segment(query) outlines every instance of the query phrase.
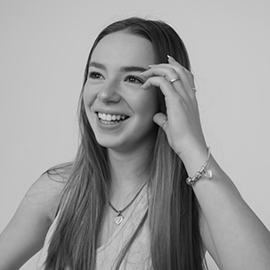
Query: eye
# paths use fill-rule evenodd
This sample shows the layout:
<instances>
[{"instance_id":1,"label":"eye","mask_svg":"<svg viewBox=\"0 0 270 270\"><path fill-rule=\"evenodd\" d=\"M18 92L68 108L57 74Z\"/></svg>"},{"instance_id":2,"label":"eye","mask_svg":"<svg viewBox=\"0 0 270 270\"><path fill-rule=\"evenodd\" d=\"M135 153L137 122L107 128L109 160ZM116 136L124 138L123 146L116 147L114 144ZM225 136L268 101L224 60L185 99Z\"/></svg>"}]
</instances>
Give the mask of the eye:
<instances>
[{"instance_id":1,"label":"eye","mask_svg":"<svg viewBox=\"0 0 270 270\"><path fill-rule=\"evenodd\" d=\"M135 83L142 84L144 83L144 80L139 77L131 75L129 76L127 76L125 80L126 81L131 83Z\"/></svg>"},{"instance_id":2,"label":"eye","mask_svg":"<svg viewBox=\"0 0 270 270\"><path fill-rule=\"evenodd\" d=\"M89 78L94 79L101 79L103 77L100 73L96 72L90 72L89 74Z\"/></svg>"}]
</instances>

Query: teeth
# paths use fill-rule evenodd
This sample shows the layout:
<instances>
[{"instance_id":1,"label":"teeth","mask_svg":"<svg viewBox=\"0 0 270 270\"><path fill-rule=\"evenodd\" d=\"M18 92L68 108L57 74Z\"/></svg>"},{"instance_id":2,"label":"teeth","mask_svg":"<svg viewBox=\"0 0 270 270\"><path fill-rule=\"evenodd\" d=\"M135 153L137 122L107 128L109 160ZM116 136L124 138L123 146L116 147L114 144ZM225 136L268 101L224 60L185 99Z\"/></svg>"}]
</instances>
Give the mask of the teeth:
<instances>
[{"instance_id":1,"label":"teeth","mask_svg":"<svg viewBox=\"0 0 270 270\"><path fill-rule=\"evenodd\" d=\"M116 121L125 120L127 117L123 115L114 115L102 113L98 113L98 116L101 120L110 122L111 121Z\"/></svg>"}]
</instances>

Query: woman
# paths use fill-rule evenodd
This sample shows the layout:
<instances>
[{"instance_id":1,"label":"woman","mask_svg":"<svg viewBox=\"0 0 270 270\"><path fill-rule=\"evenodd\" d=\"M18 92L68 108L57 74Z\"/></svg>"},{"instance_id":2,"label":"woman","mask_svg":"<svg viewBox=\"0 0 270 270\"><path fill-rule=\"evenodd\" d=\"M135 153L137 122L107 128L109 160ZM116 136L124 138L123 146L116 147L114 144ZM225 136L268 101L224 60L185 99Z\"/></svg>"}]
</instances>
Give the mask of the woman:
<instances>
[{"instance_id":1,"label":"woman","mask_svg":"<svg viewBox=\"0 0 270 270\"><path fill-rule=\"evenodd\" d=\"M195 86L185 46L175 31L163 22L131 18L111 24L105 28L96 39L88 58L80 101L79 115L81 135L81 143L74 163L59 166L49 170L30 188L14 217L0 237L1 269L17 269L43 246L40 262L40 269L193 269L206 269L204 255L207 249L221 270L242 269L268 269L270 262L270 235L268 231L243 200L230 179L219 167L206 144L200 122Z\"/></svg>"}]
</instances>

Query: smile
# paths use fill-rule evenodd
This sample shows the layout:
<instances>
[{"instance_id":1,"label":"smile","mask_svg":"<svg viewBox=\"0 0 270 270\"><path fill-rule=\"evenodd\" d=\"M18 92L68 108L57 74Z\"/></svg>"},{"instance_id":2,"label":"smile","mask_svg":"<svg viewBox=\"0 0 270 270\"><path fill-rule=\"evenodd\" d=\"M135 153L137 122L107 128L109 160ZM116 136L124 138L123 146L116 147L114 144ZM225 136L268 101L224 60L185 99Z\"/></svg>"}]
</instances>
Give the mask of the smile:
<instances>
[{"instance_id":1,"label":"smile","mask_svg":"<svg viewBox=\"0 0 270 270\"><path fill-rule=\"evenodd\" d=\"M103 124L110 125L118 123L123 121L127 119L129 117L124 115L108 114L98 112L97 114L99 119Z\"/></svg>"}]
</instances>

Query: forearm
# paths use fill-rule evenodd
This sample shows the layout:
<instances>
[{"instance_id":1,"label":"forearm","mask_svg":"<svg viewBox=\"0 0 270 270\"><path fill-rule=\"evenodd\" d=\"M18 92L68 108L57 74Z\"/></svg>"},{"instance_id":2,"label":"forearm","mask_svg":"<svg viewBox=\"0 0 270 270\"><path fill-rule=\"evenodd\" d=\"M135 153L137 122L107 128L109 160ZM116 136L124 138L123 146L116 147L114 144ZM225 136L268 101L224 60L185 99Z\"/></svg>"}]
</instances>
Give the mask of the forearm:
<instances>
[{"instance_id":1,"label":"forearm","mask_svg":"<svg viewBox=\"0 0 270 270\"><path fill-rule=\"evenodd\" d=\"M194 184L193 188L200 205L203 214L209 229L223 270L244 269L269 269L270 263L270 233L241 197L235 186L229 178L221 169L211 155L208 167L213 173L212 179L203 178ZM205 150L197 153L197 159L189 159L185 164L189 175L193 175L201 166L205 162L206 154Z\"/></svg>"}]
</instances>

